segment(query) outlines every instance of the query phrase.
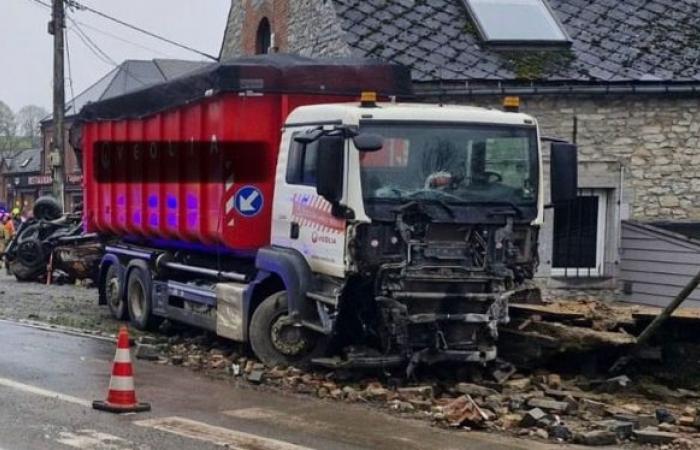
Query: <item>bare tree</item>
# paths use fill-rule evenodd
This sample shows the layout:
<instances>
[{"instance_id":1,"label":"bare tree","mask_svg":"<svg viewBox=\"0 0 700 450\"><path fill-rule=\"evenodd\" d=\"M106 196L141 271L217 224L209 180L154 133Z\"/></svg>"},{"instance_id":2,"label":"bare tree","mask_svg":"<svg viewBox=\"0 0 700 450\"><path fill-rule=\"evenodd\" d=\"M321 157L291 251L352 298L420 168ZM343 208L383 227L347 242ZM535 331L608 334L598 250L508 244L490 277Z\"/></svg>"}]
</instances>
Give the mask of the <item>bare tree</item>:
<instances>
[{"instance_id":1,"label":"bare tree","mask_svg":"<svg viewBox=\"0 0 700 450\"><path fill-rule=\"evenodd\" d=\"M16 143L16 133L17 127L15 115L11 109L4 102L0 101L0 151L13 149Z\"/></svg>"},{"instance_id":2,"label":"bare tree","mask_svg":"<svg viewBox=\"0 0 700 450\"><path fill-rule=\"evenodd\" d=\"M40 121L48 116L49 113L43 108L35 105L28 105L23 107L17 112L16 121L19 128L20 135L31 140L32 146L36 146L39 144L40 134Z\"/></svg>"}]
</instances>

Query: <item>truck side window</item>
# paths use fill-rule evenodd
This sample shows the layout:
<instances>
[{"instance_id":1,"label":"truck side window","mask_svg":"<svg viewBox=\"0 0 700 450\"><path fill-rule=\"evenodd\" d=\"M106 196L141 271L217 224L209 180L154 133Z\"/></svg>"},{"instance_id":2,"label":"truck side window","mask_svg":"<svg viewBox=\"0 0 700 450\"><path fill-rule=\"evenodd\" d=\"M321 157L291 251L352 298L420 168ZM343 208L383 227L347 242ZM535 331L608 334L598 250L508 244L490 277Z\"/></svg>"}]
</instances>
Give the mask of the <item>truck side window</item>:
<instances>
[{"instance_id":1,"label":"truck side window","mask_svg":"<svg viewBox=\"0 0 700 450\"><path fill-rule=\"evenodd\" d=\"M316 142L305 145L295 142L293 142L290 149L286 177L286 183L311 186L316 186L316 162L318 143Z\"/></svg>"}]
</instances>

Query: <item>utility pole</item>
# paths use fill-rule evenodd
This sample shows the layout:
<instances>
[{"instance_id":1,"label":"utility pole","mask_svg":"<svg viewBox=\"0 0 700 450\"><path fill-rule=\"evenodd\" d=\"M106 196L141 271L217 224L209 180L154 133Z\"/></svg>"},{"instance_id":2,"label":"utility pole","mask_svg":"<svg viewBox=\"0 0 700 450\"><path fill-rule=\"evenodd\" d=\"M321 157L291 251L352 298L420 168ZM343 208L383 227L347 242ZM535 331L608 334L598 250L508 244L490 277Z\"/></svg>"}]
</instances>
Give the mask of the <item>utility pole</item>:
<instances>
[{"instance_id":1,"label":"utility pole","mask_svg":"<svg viewBox=\"0 0 700 450\"><path fill-rule=\"evenodd\" d=\"M64 201L64 180L62 168L65 154L65 127L64 123L65 107L64 54L64 31L65 23L64 0L53 0L52 19L49 25L49 33L53 35L54 41L53 100L53 147L49 156L52 178L52 193L63 209Z\"/></svg>"}]
</instances>

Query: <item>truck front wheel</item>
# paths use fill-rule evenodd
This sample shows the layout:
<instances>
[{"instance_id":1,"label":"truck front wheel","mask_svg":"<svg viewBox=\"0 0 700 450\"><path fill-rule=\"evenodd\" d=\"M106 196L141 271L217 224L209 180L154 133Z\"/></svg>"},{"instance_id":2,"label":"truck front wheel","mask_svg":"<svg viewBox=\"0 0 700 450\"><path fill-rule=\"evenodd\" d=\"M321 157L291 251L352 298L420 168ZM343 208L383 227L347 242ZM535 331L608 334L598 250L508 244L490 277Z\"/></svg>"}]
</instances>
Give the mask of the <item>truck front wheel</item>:
<instances>
[{"instance_id":1,"label":"truck front wheel","mask_svg":"<svg viewBox=\"0 0 700 450\"><path fill-rule=\"evenodd\" d=\"M328 337L291 322L288 316L287 294L283 291L272 295L267 298L258 306L253 315L250 326L249 333L251 346L256 356L265 364L269 366L289 366L306 367L310 365L312 359L323 355L328 347Z\"/></svg>"},{"instance_id":2,"label":"truck front wheel","mask_svg":"<svg viewBox=\"0 0 700 450\"><path fill-rule=\"evenodd\" d=\"M155 328L159 324L160 320L152 314L152 308L151 282L150 275L147 271L140 267L133 267L129 272L127 284L127 303L130 320L133 326L140 330L146 330Z\"/></svg>"}]
</instances>

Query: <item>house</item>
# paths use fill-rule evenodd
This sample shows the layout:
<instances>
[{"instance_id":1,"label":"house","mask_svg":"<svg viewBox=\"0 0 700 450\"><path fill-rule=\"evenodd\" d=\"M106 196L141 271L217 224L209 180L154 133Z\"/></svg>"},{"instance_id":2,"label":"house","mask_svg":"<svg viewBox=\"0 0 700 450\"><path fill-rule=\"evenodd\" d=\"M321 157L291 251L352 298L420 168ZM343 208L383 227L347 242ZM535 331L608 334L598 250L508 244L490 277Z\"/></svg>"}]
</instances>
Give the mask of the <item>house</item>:
<instances>
[{"instance_id":1,"label":"house","mask_svg":"<svg viewBox=\"0 0 700 450\"><path fill-rule=\"evenodd\" d=\"M66 105L65 128L65 157L63 162L65 187L65 209L69 211L82 202L82 169L78 156L70 142L69 131L78 113L88 103L111 98L167 81L202 67L208 62L165 59L155 59L153 60L127 60L115 68L73 99ZM53 124L52 115L41 121L41 129L44 154L50 154L53 144ZM44 158L44 169L47 174L51 173L49 158Z\"/></svg>"},{"instance_id":2,"label":"house","mask_svg":"<svg viewBox=\"0 0 700 450\"><path fill-rule=\"evenodd\" d=\"M12 205L9 201L9 197L8 195L11 184L5 176L11 167L13 159L22 150L6 150L0 153L0 211L6 211L11 209Z\"/></svg>"},{"instance_id":3,"label":"house","mask_svg":"<svg viewBox=\"0 0 700 450\"><path fill-rule=\"evenodd\" d=\"M540 238L540 267L537 275L550 287L611 289L620 287L622 221L688 221L700 219L700 4L695 0L520 0L516 2L479 0L310 0L295 2L276 0L233 0L221 52L222 59L239 55L275 51L314 56L360 56L381 58L410 66L417 100L480 105L499 108L504 96L517 95L521 100L521 110L537 118L543 134L573 141L579 145L579 199L565 208L548 209Z\"/></svg>"},{"instance_id":4,"label":"house","mask_svg":"<svg viewBox=\"0 0 700 450\"><path fill-rule=\"evenodd\" d=\"M52 178L45 170L43 149L39 148L17 151L11 158L3 159L3 182L5 189L8 210L18 206L23 214L31 211L36 199L43 195L50 194L51 190Z\"/></svg>"}]
</instances>

